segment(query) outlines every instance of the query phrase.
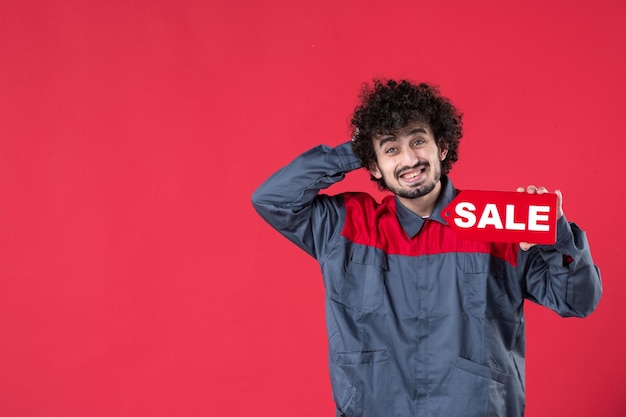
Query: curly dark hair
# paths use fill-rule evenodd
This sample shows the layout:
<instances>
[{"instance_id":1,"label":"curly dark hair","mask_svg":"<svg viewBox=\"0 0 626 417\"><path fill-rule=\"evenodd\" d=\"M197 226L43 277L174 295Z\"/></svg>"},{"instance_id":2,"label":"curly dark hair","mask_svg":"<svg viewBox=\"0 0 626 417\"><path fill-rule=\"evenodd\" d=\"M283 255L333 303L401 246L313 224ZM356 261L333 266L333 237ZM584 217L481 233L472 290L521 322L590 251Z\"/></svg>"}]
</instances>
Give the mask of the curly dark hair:
<instances>
[{"instance_id":1,"label":"curly dark hair","mask_svg":"<svg viewBox=\"0 0 626 417\"><path fill-rule=\"evenodd\" d=\"M351 121L353 139L352 143L355 154L359 157L363 166L367 168L377 161L373 143L374 136L385 134L390 134L414 121L427 122L433 131L439 149L447 149L447 156L442 162L441 170L443 174L447 174L458 159L458 148L462 133L462 113L456 109L449 99L441 96L438 87L424 83L414 84L408 81L383 80L375 79L372 86L365 84L361 93L361 104L357 106ZM376 182L381 190L388 189L383 180L371 176L372 180Z\"/></svg>"}]
</instances>

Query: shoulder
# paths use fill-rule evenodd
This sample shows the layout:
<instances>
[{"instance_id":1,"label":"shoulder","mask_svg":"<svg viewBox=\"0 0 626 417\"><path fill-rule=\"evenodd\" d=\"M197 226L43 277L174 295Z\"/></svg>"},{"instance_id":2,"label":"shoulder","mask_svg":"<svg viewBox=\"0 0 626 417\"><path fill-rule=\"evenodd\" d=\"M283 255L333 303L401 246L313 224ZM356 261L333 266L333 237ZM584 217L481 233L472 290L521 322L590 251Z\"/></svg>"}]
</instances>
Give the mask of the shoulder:
<instances>
[{"instance_id":1,"label":"shoulder","mask_svg":"<svg viewBox=\"0 0 626 417\"><path fill-rule=\"evenodd\" d=\"M370 244L375 241L379 242L381 230L386 229L391 225L398 225L397 221L395 200L393 196L388 196L384 198L379 202L372 196L366 193L347 193L343 194L346 216L342 234L350 240Z\"/></svg>"},{"instance_id":2,"label":"shoulder","mask_svg":"<svg viewBox=\"0 0 626 417\"><path fill-rule=\"evenodd\" d=\"M342 194L345 206L347 211L359 211L365 214L373 215L376 213L387 212L391 211L395 213L395 201L393 196L387 196L379 202L372 196L370 194L362 192L348 192Z\"/></svg>"}]
</instances>

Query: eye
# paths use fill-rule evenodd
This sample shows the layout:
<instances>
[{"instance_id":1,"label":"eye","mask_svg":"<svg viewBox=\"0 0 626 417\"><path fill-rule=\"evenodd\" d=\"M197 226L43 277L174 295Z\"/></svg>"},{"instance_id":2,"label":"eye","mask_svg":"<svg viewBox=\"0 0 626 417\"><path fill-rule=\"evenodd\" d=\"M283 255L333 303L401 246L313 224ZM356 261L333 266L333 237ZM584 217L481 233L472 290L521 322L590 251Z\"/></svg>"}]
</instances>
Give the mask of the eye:
<instances>
[{"instance_id":1,"label":"eye","mask_svg":"<svg viewBox=\"0 0 626 417\"><path fill-rule=\"evenodd\" d=\"M421 139L416 139L413 143L414 146L420 146L424 144L425 142L425 140L420 138Z\"/></svg>"},{"instance_id":2,"label":"eye","mask_svg":"<svg viewBox=\"0 0 626 417\"><path fill-rule=\"evenodd\" d=\"M385 152L386 154L395 153L397 149L394 147L390 147L385 150Z\"/></svg>"}]
</instances>

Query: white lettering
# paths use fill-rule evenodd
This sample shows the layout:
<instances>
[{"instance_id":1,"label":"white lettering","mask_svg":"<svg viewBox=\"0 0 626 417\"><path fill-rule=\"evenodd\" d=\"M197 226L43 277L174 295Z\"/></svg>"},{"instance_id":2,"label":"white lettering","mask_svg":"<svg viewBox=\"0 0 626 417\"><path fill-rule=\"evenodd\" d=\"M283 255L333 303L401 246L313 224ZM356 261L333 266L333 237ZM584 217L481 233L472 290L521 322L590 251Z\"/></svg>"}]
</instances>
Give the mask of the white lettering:
<instances>
[{"instance_id":1,"label":"white lettering","mask_svg":"<svg viewBox=\"0 0 626 417\"><path fill-rule=\"evenodd\" d=\"M484 228L488 225L492 225L497 229L503 229L503 225L498 212L497 206L494 204L486 204L485 208L478 224L476 228Z\"/></svg>"},{"instance_id":2,"label":"white lettering","mask_svg":"<svg viewBox=\"0 0 626 417\"><path fill-rule=\"evenodd\" d=\"M525 230L525 226L527 226L523 223L515 223L515 206L513 205L510 204L506 205L506 214L505 218L506 224L506 229L511 230Z\"/></svg>"},{"instance_id":3,"label":"white lettering","mask_svg":"<svg viewBox=\"0 0 626 417\"><path fill-rule=\"evenodd\" d=\"M477 210L474 204L467 202L461 202L455 206L455 213L462 218L455 218L454 221L457 226L463 228L469 228L473 226L476 222L476 217L473 211Z\"/></svg>"},{"instance_id":4,"label":"white lettering","mask_svg":"<svg viewBox=\"0 0 626 417\"><path fill-rule=\"evenodd\" d=\"M530 205L529 208L528 226L528 230L533 231L549 231L550 229L548 224L538 224L538 222L544 222L548 221L549 217L547 213L551 211L549 206L536 206ZM545 213L547 214L538 214L540 213Z\"/></svg>"}]
</instances>

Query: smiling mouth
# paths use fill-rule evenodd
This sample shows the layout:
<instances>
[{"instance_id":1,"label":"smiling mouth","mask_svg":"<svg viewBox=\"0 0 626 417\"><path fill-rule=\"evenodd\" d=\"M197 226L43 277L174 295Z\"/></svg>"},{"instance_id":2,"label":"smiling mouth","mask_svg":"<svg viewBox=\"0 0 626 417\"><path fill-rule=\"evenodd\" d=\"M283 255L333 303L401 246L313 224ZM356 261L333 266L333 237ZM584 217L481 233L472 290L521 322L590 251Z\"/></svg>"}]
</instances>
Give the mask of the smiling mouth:
<instances>
[{"instance_id":1,"label":"smiling mouth","mask_svg":"<svg viewBox=\"0 0 626 417\"><path fill-rule=\"evenodd\" d=\"M405 179L412 179L416 177L422 173L424 171L422 170L414 172L413 172L406 174L402 175L401 177Z\"/></svg>"},{"instance_id":2,"label":"smiling mouth","mask_svg":"<svg viewBox=\"0 0 626 417\"><path fill-rule=\"evenodd\" d=\"M398 179L410 182L415 182L416 179L424 174L427 168L424 163L409 169L405 169L404 172L399 173L397 176Z\"/></svg>"}]
</instances>

